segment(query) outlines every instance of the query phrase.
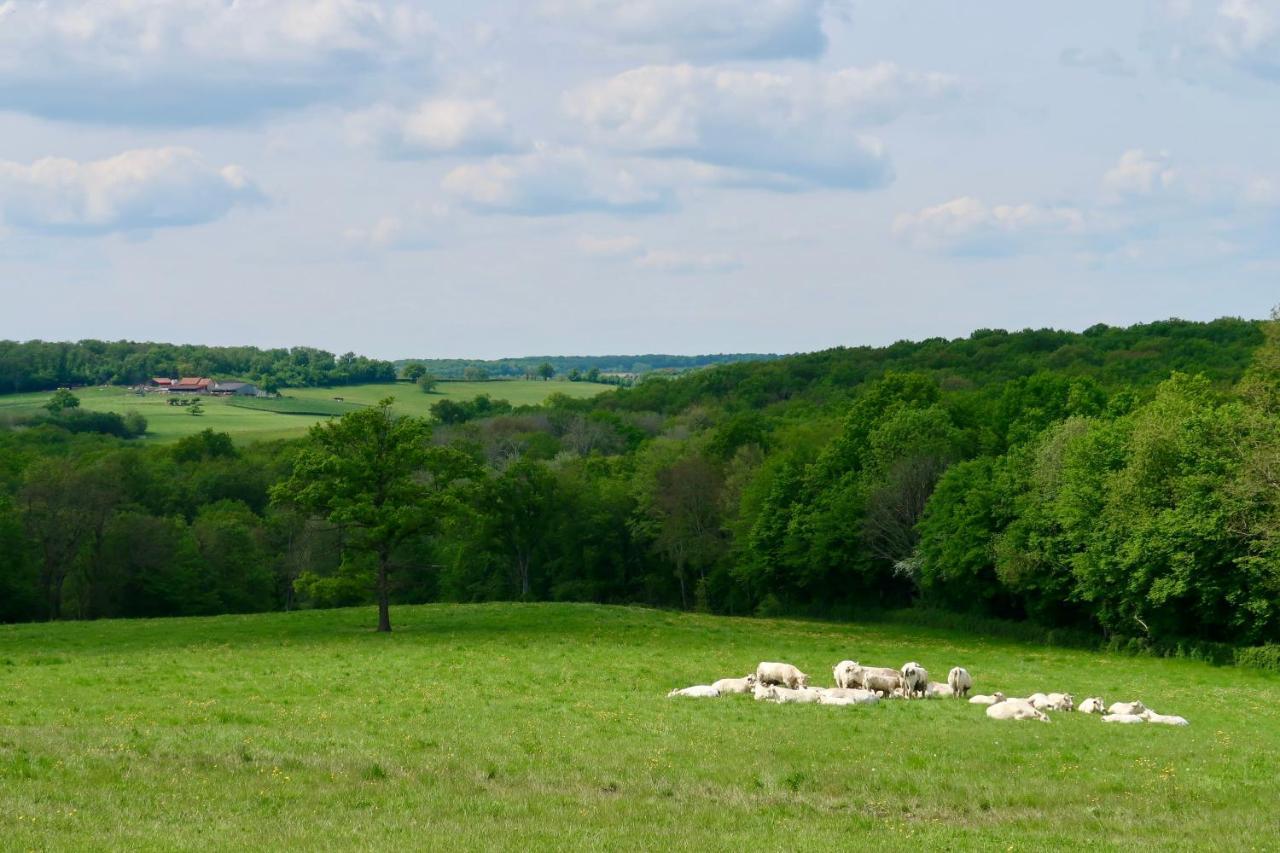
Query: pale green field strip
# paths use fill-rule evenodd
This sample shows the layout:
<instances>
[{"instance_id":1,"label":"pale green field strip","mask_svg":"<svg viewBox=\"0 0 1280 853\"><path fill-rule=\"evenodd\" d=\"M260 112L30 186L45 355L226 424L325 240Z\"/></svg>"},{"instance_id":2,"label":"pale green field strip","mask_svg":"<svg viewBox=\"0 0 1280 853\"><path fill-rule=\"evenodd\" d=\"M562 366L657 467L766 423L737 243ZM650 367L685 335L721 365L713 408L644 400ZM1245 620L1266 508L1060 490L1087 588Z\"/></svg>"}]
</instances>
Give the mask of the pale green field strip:
<instances>
[{"instance_id":1,"label":"pale green field strip","mask_svg":"<svg viewBox=\"0 0 1280 853\"><path fill-rule=\"evenodd\" d=\"M331 388L286 389L278 399L199 397L204 413L193 417L188 407L169 406L166 394L138 394L121 387L105 386L74 389L83 409L94 411L139 412L148 420L148 436L143 440L167 443L209 428L230 433L238 443L299 437L314 423L390 396L396 397L396 411L417 416L428 416L430 404L446 398L469 400L482 393L520 405L537 405L556 392L582 398L611 390L611 386L561 381L441 382L436 391L428 395L409 383L391 383ZM7 415L24 416L41 413L52 392L0 396L0 421Z\"/></svg>"},{"instance_id":2,"label":"pale green field strip","mask_svg":"<svg viewBox=\"0 0 1280 853\"><path fill-rule=\"evenodd\" d=\"M1269 850L1280 840L1280 677L1258 671L1022 645L927 628L721 618L598 605L491 605L393 607L396 634L374 635L372 608L190 619L0 626L0 836L6 849L593 849L784 850L874 848L922 850ZM1064 691L1116 701L1134 698L1192 721L1188 728L1106 725L1093 715L1057 712L1050 723L992 721L981 707L954 700L883 701L867 708L769 704L742 695L706 700L665 698L670 688L746 674L760 659L790 661L829 685L832 664L845 658L893 666L915 658L936 675L959 663L973 672L976 692Z\"/></svg>"}]
</instances>

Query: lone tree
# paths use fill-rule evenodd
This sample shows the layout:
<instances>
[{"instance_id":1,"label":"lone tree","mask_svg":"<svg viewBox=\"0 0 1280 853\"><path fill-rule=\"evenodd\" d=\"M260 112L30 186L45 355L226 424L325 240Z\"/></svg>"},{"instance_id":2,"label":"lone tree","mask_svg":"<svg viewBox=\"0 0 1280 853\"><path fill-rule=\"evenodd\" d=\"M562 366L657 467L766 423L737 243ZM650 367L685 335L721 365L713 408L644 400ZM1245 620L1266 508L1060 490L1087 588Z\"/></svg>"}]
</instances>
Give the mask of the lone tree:
<instances>
[{"instance_id":1,"label":"lone tree","mask_svg":"<svg viewBox=\"0 0 1280 853\"><path fill-rule=\"evenodd\" d=\"M429 445L431 428L426 420L397 415L390 410L394 398L385 398L375 405L311 427L307 445L294 460L291 475L272 489L272 501L277 504L291 504L323 518L346 533L345 550L375 560L374 590L379 608L378 631L389 632L390 577L397 549L413 538L429 534L456 502L452 486L470 475L470 461L457 451Z\"/></svg>"},{"instance_id":2,"label":"lone tree","mask_svg":"<svg viewBox=\"0 0 1280 853\"><path fill-rule=\"evenodd\" d=\"M550 380L555 374L555 367L549 362L544 362L537 369L539 376L545 381Z\"/></svg>"},{"instance_id":3,"label":"lone tree","mask_svg":"<svg viewBox=\"0 0 1280 853\"><path fill-rule=\"evenodd\" d=\"M65 410L77 409L80 405L80 400L68 389L62 388L58 390L43 407L55 416L60 414Z\"/></svg>"},{"instance_id":4,"label":"lone tree","mask_svg":"<svg viewBox=\"0 0 1280 853\"><path fill-rule=\"evenodd\" d=\"M414 362L406 365L401 372L401 377L405 380L411 382L416 382L427 372L426 368L422 363Z\"/></svg>"},{"instance_id":5,"label":"lone tree","mask_svg":"<svg viewBox=\"0 0 1280 853\"><path fill-rule=\"evenodd\" d=\"M435 375L429 372L423 371L415 381L420 390L424 393L432 393L435 389L439 381Z\"/></svg>"}]
</instances>

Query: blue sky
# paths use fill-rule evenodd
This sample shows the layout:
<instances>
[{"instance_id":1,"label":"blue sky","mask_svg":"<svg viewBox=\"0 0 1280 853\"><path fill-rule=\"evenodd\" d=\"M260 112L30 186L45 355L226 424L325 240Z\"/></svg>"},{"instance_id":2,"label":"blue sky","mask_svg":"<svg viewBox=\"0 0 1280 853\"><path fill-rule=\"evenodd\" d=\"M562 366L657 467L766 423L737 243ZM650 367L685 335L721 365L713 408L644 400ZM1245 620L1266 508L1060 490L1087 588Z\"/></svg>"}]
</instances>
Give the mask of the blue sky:
<instances>
[{"instance_id":1,"label":"blue sky","mask_svg":"<svg viewBox=\"0 0 1280 853\"><path fill-rule=\"evenodd\" d=\"M541 0L447 3L343 0L0 0L0 338L125 338L271 346L305 344L388 357L648 352L795 351L969 332L979 327L1082 327L1174 317L1263 316L1280 294L1280 0L1034 3L855 0Z\"/></svg>"}]
</instances>

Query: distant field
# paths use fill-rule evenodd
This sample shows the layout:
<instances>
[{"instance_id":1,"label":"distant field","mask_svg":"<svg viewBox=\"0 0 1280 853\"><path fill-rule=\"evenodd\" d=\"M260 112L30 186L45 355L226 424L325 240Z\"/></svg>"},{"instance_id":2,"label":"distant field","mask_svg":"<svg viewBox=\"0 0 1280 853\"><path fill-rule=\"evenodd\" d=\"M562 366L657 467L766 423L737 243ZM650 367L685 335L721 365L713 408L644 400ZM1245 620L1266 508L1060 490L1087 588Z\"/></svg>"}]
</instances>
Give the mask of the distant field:
<instances>
[{"instance_id":1,"label":"distant field","mask_svg":"<svg viewBox=\"0 0 1280 853\"><path fill-rule=\"evenodd\" d=\"M484 382L440 382L431 394L424 393L414 385L407 383L372 384L335 388L308 388L288 389L282 393L301 399L319 399L330 400L341 396L345 401L369 405L389 396L396 397L396 409L406 414L428 415L430 405L447 397L463 400L472 399L481 394L486 394L495 399L504 399L515 405L537 405L553 394L558 393L577 398L591 397L612 390L613 386L591 383L556 380L550 381L500 380Z\"/></svg>"},{"instance_id":2,"label":"distant field","mask_svg":"<svg viewBox=\"0 0 1280 853\"><path fill-rule=\"evenodd\" d=\"M592 605L491 605L393 607L394 634L376 635L372 608L252 616L0 626L0 848L73 850L360 849L840 850L863 846L897 850L1274 850L1280 835L1280 677L1255 671L1033 646L905 625L856 625L728 618ZM890 701L859 708L759 703L744 695L710 700L664 698L669 688L745 674L760 659L790 660L829 685L831 665L844 657L893 666L917 658L935 675L960 662L971 669L979 692L1067 691L1116 701L1134 698L1191 720L1190 728L1109 725L1080 713L1052 713L1052 723L994 721L961 700Z\"/></svg>"},{"instance_id":3,"label":"distant field","mask_svg":"<svg viewBox=\"0 0 1280 853\"><path fill-rule=\"evenodd\" d=\"M285 389L279 399L200 397L204 413L194 417L188 408L169 406L165 394L148 394L140 396L124 388L112 386L78 388L74 391L84 409L93 411L140 412L150 425L146 441L170 442L208 428L230 433L238 443L298 437L316 422L394 395L398 412L420 416L427 415L431 404L447 397L466 400L483 393L518 404L538 404L556 392L584 398L612 389L606 385L561 381L442 382L435 393L425 394L408 382L327 388ZM0 395L0 422L8 416L22 416L41 413L43 404L51 397L50 391L15 395Z\"/></svg>"}]
</instances>

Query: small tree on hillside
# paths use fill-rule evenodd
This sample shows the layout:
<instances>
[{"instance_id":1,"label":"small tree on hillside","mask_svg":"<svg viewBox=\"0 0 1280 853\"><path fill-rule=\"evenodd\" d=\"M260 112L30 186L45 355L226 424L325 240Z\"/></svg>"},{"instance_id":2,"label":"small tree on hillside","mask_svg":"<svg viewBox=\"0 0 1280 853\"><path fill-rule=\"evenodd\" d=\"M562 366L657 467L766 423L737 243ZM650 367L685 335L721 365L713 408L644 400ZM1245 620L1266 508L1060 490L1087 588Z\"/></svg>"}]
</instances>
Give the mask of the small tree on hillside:
<instances>
[{"instance_id":1,"label":"small tree on hillside","mask_svg":"<svg viewBox=\"0 0 1280 853\"><path fill-rule=\"evenodd\" d=\"M431 373L425 371L416 378L416 384L423 393L432 393L435 389L439 381L438 377Z\"/></svg>"},{"instance_id":2,"label":"small tree on hillside","mask_svg":"<svg viewBox=\"0 0 1280 853\"><path fill-rule=\"evenodd\" d=\"M430 534L444 515L456 507L453 485L471 475L472 463L456 450L429 445L431 427L426 420L397 415L391 411L392 397L371 406L311 427L307 446L295 458L291 475L272 489L273 503L293 504L326 520L346 533L346 549L354 558L374 561L374 588L379 610L377 631L389 633L390 578L397 549L415 537Z\"/></svg>"},{"instance_id":3,"label":"small tree on hillside","mask_svg":"<svg viewBox=\"0 0 1280 853\"><path fill-rule=\"evenodd\" d=\"M203 414L203 405L198 399L190 404L189 415L198 416Z\"/></svg>"},{"instance_id":4,"label":"small tree on hillside","mask_svg":"<svg viewBox=\"0 0 1280 853\"><path fill-rule=\"evenodd\" d=\"M69 389L63 388L57 390L47 403L43 407L54 415L59 415L68 410L77 409L80 405L80 401Z\"/></svg>"},{"instance_id":5,"label":"small tree on hillside","mask_svg":"<svg viewBox=\"0 0 1280 853\"><path fill-rule=\"evenodd\" d=\"M543 362L538 368L538 375L545 381L550 380L555 374L555 368L550 362Z\"/></svg>"}]
</instances>

